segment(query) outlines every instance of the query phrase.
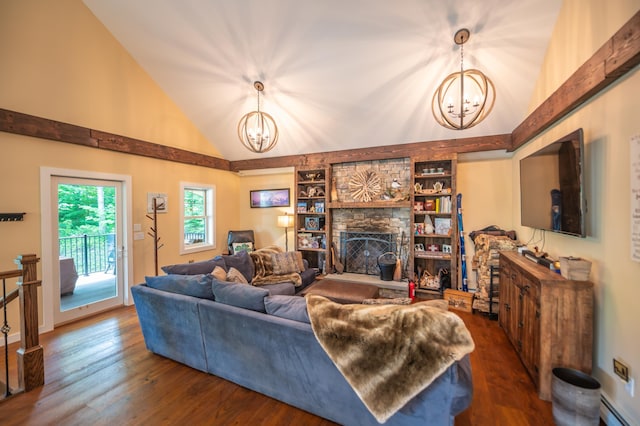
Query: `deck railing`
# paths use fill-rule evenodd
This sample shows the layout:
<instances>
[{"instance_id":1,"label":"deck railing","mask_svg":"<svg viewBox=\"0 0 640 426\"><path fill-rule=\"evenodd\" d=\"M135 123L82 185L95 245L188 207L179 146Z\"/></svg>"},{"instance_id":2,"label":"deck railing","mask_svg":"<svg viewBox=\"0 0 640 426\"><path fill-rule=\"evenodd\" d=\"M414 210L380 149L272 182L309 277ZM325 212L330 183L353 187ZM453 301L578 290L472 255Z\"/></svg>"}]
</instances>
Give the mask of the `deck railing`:
<instances>
[{"instance_id":1,"label":"deck railing","mask_svg":"<svg viewBox=\"0 0 640 426\"><path fill-rule=\"evenodd\" d=\"M59 253L60 257L69 257L73 258L78 273L86 276L92 273L106 271L115 258L115 234L111 233L109 234L86 235L67 237L61 237L59 240Z\"/></svg>"}]
</instances>

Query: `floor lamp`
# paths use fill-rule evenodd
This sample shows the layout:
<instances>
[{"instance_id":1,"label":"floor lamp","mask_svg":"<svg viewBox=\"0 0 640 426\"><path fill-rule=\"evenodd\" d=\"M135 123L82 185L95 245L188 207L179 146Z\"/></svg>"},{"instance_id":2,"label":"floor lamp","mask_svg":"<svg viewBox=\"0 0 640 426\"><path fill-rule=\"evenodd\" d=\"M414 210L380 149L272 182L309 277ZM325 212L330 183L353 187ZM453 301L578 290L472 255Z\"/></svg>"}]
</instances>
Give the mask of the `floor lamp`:
<instances>
[{"instance_id":1,"label":"floor lamp","mask_svg":"<svg viewBox=\"0 0 640 426\"><path fill-rule=\"evenodd\" d=\"M294 226L294 216L292 215L288 215L286 212L285 215L278 216L277 221L277 223L278 227L282 227L285 228L285 251L288 251L288 228Z\"/></svg>"}]
</instances>

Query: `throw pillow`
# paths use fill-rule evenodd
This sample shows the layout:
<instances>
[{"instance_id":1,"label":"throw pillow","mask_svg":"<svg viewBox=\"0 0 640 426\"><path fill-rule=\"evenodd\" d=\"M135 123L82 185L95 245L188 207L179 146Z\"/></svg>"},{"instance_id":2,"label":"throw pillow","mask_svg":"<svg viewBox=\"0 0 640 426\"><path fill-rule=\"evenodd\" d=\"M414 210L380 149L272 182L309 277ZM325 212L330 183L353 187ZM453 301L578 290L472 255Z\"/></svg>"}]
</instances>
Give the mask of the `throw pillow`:
<instances>
[{"instance_id":1,"label":"throw pillow","mask_svg":"<svg viewBox=\"0 0 640 426\"><path fill-rule=\"evenodd\" d=\"M296 252L273 253L271 256L271 260L273 267L273 273L276 275L280 275L292 273L298 273L302 271L301 267L302 263L302 257L300 252L294 251Z\"/></svg>"},{"instance_id":2,"label":"throw pillow","mask_svg":"<svg viewBox=\"0 0 640 426\"><path fill-rule=\"evenodd\" d=\"M173 274L161 276L149 276L145 277L145 281L148 287L164 291L191 296L206 299L215 300L212 288L212 276L208 274L190 275L182 275Z\"/></svg>"},{"instance_id":3,"label":"throw pillow","mask_svg":"<svg viewBox=\"0 0 640 426\"><path fill-rule=\"evenodd\" d=\"M237 243L232 243L233 254L239 253L240 251L244 251L249 252L253 251L253 243L251 242L241 242Z\"/></svg>"},{"instance_id":4,"label":"throw pillow","mask_svg":"<svg viewBox=\"0 0 640 426\"><path fill-rule=\"evenodd\" d=\"M212 272L216 266L220 266L226 270L227 266L225 264L224 259L218 257L213 259L197 262L162 266L164 267L160 268L167 274L190 275L208 274Z\"/></svg>"},{"instance_id":5,"label":"throw pillow","mask_svg":"<svg viewBox=\"0 0 640 426\"><path fill-rule=\"evenodd\" d=\"M248 283L246 279L240 271L239 271L235 268L231 267L226 275L225 279L222 280L224 281L243 284L248 284Z\"/></svg>"},{"instance_id":6,"label":"throw pillow","mask_svg":"<svg viewBox=\"0 0 640 426\"><path fill-rule=\"evenodd\" d=\"M241 251L233 255L224 255L216 257L215 259L223 259L227 269L234 268L241 272L246 279L248 283L251 283L255 271L253 262L248 252L244 251Z\"/></svg>"},{"instance_id":7,"label":"throw pillow","mask_svg":"<svg viewBox=\"0 0 640 426\"><path fill-rule=\"evenodd\" d=\"M212 276L217 279L221 281L226 281L227 277L227 273L224 268L218 266L217 265L211 273ZM236 268L231 268L234 269Z\"/></svg>"},{"instance_id":8,"label":"throw pillow","mask_svg":"<svg viewBox=\"0 0 640 426\"><path fill-rule=\"evenodd\" d=\"M300 322L310 323L310 321L307 310L306 301L303 297L297 296L275 295L266 297L264 300L265 307L268 314Z\"/></svg>"},{"instance_id":9,"label":"throw pillow","mask_svg":"<svg viewBox=\"0 0 640 426\"><path fill-rule=\"evenodd\" d=\"M212 285L213 293L217 302L237 307L265 313L266 311L264 301L265 297L270 294L267 290L249 285L239 285L232 283L220 281L213 279Z\"/></svg>"}]
</instances>

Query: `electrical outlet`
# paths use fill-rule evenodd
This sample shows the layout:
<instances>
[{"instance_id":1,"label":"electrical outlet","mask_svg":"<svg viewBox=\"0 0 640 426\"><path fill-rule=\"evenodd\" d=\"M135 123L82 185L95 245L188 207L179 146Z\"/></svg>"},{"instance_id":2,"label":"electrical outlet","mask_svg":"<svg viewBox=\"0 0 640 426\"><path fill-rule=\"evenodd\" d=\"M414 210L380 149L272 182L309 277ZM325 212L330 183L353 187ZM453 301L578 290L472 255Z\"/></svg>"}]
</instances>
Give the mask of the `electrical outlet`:
<instances>
[{"instance_id":1,"label":"electrical outlet","mask_svg":"<svg viewBox=\"0 0 640 426\"><path fill-rule=\"evenodd\" d=\"M614 373L620 377L620 378L626 382L629 382L629 370L627 366L620 361L615 359L613 359L613 365Z\"/></svg>"}]
</instances>

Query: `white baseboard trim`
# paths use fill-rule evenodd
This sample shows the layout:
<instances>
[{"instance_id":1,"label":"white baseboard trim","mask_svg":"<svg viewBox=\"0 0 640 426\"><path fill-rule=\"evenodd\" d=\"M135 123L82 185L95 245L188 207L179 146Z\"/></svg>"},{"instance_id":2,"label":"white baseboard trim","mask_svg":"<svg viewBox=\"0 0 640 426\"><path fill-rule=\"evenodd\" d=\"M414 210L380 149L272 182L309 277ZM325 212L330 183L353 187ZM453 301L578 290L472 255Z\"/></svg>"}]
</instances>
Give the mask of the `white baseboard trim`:
<instances>
[{"instance_id":1,"label":"white baseboard trim","mask_svg":"<svg viewBox=\"0 0 640 426\"><path fill-rule=\"evenodd\" d=\"M623 416L613 405L606 397L603 393L601 396L600 415L602 421L608 426L630 426L630 424L625 420Z\"/></svg>"}]
</instances>

